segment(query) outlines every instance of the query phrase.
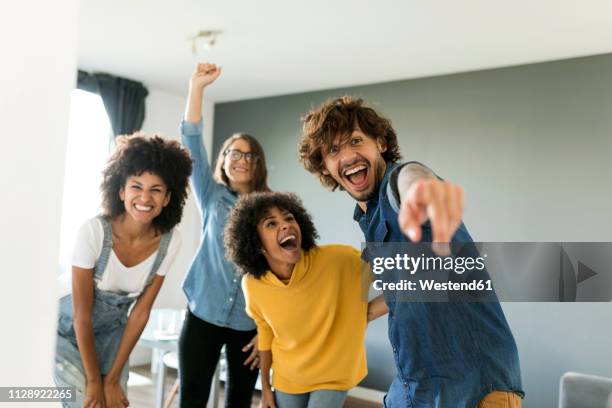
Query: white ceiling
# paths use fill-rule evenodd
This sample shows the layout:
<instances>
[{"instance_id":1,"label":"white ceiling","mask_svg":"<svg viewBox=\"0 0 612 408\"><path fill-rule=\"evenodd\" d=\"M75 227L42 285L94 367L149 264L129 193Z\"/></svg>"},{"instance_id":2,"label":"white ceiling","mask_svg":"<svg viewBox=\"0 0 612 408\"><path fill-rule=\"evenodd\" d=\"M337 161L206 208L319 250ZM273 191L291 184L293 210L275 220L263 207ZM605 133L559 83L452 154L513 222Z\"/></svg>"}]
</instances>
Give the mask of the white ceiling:
<instances>
[{"instance_id":1,"label":"white ceiling","mask_svg":"<svg viewBox=\"0 0 612 408\"><path fill-rule=\"evenodd\" d=\"M211 61L223 66L223 75L207 94L214 101L226 101L483 69L612 52L612 2L608 0L459 0L351 1L235 0L218 1L192 0L82 0L80 12L78 67L89 71L102 71L142 81L148 86L180 94L185 94L189 76L197 60ZM215 46L196 57L192 55L189 37L202 29L219 29L223 31Z\"/></svg>"}]
</instances>

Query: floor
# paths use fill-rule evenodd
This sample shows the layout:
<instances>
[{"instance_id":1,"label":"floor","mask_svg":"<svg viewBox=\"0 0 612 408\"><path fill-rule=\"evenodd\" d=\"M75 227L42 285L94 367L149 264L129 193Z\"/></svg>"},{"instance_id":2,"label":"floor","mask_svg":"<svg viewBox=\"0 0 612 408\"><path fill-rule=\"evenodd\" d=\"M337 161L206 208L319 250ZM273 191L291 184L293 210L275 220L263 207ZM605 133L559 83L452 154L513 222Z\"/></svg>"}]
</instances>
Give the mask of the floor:
<instances>
[{"instance_id":1,"label":"floor","mask_svg":"<svg viewBox=\"0 0 612 408\"><path fill-rule=\"evenodd\" d=\"M128 396L130 403L130 408L149 408L155 406L155 396L154 381L151 374L149 365L141 366L131 367L130 372L130 380ZM378 408L383 405L355 399L349 397L345 403L343 408ZM176 370L168 369L166 380L166 397L176 379ZM256 390L251 406L253 408L259 407L260 401L260 395ZM172 407L178 407L178 398L176 398ZM220 401L223 401L223 388L220 394ZM221 402L220 406L223 406Z\"/></svg>"}]
</instances>

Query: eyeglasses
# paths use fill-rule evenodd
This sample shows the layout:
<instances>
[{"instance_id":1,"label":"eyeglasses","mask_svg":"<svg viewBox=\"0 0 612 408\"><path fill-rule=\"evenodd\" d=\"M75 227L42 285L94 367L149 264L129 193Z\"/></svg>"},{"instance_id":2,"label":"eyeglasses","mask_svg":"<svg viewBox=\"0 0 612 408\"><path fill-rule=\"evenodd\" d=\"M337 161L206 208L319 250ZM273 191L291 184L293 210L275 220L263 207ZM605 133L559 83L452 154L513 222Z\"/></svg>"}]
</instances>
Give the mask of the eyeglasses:
<instances>
[{"instance_id":1,"label":"eyeglasses","mask_svg":"<svg viewBox=\"0 0 612 408\"><path fill-rule=\"evenodd\" d=\"M240 150L236 149L228 149L224 151L224 155L229 157L229 158L232 162L236 162L238 161L243 157L244 157L247 163L251 163L257 159L257 156L250 152L244 152Z\"/></svg>"}]
</instances>

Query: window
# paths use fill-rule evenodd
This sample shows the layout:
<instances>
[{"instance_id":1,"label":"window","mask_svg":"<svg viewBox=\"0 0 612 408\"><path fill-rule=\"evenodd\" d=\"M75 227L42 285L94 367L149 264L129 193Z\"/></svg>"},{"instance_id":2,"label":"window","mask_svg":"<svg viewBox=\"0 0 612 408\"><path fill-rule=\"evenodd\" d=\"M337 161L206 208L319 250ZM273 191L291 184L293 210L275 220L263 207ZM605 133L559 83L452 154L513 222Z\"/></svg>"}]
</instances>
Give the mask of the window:
<instances>
[{"instance_id":1,"label":"window","mask_svg":"<svg viewBox=\"0 0 612 408\"><path fill-rule=\"evenodd\" d=\"M70 270L71 256L77 232L83 222L99 213L101 200L99 187L102 179L102 171L109 154L111 145L111 126L100 96L96 94L76 89L72 91L64 176L64 185L61 224L60 249L60 268L64 271Z\"/></svg>"}]
</instances>

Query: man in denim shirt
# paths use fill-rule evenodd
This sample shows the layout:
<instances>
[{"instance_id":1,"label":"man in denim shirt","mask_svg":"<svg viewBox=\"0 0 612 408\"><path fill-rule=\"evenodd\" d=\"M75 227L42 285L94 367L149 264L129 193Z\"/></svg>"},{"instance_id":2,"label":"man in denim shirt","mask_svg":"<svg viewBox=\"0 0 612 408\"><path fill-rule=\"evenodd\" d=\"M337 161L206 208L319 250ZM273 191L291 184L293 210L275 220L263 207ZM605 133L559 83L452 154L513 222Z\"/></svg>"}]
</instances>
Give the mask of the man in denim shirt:
<instances>
[{"instance_id":1,"label":"man in denim shirt","mask_svg":"<svg viewBox=\"0 0 612 408\"><path fill-rule=\"evenodd\" d=\"M303 135L300 144L300 158L306 169L319 177L321 183L334 191L339 186L357 201L354 218L359 223L367 242L436 242L443 246L450 242L473 242L463 222L463 192L460 187L439 178L428 168L417 162L398 164L400 157L396 134L389 121L358 99L344 97L326 102L303 117ZM389 337L393 349L397 374L384 400L386 407L503 407L521 407L522 392L518 354L513 336L498 302L418 302L396 301L387 296L379 314L388 311Z\"/></svg>"}]
</instances>

